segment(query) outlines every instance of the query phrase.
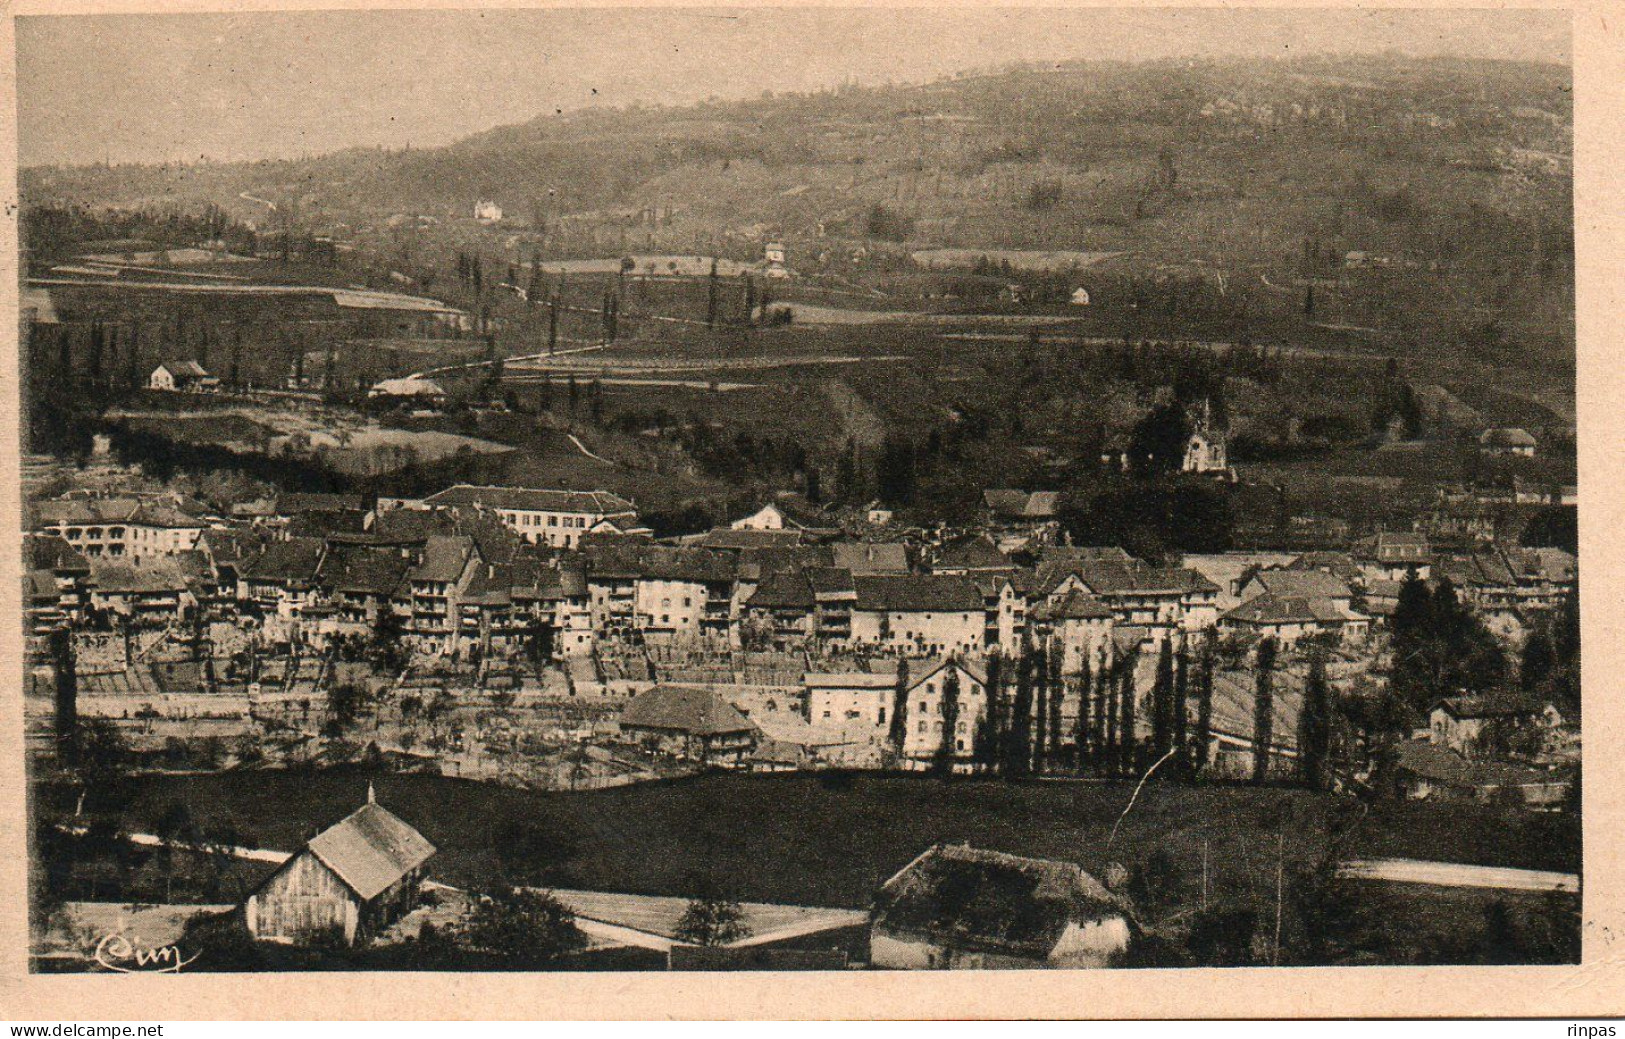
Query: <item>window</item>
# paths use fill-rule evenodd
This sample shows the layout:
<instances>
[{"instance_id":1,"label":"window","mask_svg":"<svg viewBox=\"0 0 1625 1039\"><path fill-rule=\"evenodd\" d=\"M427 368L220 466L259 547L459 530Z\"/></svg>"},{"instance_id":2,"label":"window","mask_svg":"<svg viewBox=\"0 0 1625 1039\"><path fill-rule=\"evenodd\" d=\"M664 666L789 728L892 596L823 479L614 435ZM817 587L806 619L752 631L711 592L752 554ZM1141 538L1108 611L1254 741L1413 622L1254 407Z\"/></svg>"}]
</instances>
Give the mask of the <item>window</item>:
<instances>
[{"instance_id":1,"label":"window","mask_svg":"<svg viewBox=\"0 0 1625 1039\"><path fill-rule=\"evenodd\" d=\"M829 710L824 710L822 713L822 717L825 719L830 719L833 713Z\"/></svg>"},{"instance_id":2,"label":"window","mask_svg":"<svg viewBox=\"0 0 1625 1039\"><path fill-rule=\"evenodd\" d=\"M963 751L966 749L964 740L960 739L961 740L956 740L956 749L959 751Z\"/></svg>"},{"instance_id":3,"label":"window","mask_svg":"<svg viewBox=\"0 0 1625 1039\"><path fill-rule=\"evenodd\" d=\"M919 713L927 713L929 709L929 704L925 701L921 701L918 706Z\"/></svg>"},{"instance_id":4,"label":"window","mask_svg":"<svg viewBox=\"0 0 1625 1039\"><path fill-rule=\"evenodd\" d=\"M557 517L550 515L547 518L547 524L549 527L553 527L557 526Z\"/></svg>"},{"instance_id":5,"label":"window","mask_svg":"<svg viewBox=\"0 0 1625 1039\"><path fill-rule=\"evenodd\" d=\"M928 723L922 719L918 724L918 732L923 733L928 732Z\"/></svg>"},{"instance_id":6,"label":"window","mask_svg":"<svg viewBox=\"0 0 1625 1039\"><path fill-rule=\"evenodd\" d=\"M877 720L879 724L884 724L886 721L886 708L883 706L878 709L878 715Z\"/></svg>"}]
</instances>

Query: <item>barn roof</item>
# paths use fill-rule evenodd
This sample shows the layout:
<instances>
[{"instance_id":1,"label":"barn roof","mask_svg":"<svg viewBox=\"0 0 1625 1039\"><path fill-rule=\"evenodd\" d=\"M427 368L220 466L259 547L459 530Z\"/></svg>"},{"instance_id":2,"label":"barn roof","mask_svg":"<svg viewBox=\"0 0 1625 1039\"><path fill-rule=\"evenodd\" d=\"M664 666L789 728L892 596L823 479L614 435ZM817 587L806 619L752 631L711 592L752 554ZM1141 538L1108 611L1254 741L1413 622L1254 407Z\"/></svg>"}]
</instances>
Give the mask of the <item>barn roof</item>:
<instances>
[{"instance_id":1,"label":"barn roof","mask_svg":"<svg viewBox=\"0 0 1625 1039\"><path fill-rule=\"evenodd\" d=\"M436 848L418 831L370 799L365 805L309 841L309 850L363 900L371 900L435 855Z\"/></svg>"},{"instance_id":2,"label":"barn roof","mask_svg":"<svg viewBox=\"0 0 1625 1039\"><path fill-rule=\"evenodd\" d=\"M883 885L875 902L875 925L894 932L920 936L953 947L1047 957L1070 923L1085 923L1130 915L1127 904L1074 863L1023 857L965 846L936 845Z\"/></svg>"}]
</instances>

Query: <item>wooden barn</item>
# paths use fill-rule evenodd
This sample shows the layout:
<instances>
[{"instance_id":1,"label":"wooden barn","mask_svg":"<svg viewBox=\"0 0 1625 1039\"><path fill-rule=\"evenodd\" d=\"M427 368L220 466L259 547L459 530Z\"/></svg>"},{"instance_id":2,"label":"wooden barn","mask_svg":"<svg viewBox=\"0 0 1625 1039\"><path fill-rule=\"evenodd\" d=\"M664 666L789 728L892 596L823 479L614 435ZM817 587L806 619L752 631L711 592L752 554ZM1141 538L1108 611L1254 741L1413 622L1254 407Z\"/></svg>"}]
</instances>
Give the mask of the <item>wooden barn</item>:
<instances>
[{"instance_id":1,"label":"wooden barn","mask_svg":"<svg viewBox=\"0 0 1625 1039\"><path fill-rule=\"evenodd\" d=\"M365 943L414 907L426 864L437 850L421 833L376 803L370 784L367 804L315 837L271 876L244 904L246 927L256 938L293 944L308 944L341 940L346 945Z\"/></svg>"}]
</instances>

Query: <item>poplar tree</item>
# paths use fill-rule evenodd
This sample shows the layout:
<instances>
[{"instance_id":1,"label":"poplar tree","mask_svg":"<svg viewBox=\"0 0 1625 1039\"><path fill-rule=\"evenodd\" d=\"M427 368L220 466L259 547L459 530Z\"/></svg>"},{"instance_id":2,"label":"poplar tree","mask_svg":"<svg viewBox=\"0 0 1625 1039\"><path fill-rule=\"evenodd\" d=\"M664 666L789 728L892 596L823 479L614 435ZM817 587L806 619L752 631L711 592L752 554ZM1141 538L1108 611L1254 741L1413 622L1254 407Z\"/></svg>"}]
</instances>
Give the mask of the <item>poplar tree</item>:
<instances>
[{"instance_id":1,"label":"poplar tree","mask_svg":"<svg viewBox=\"0 0 1625 1039\"><path fill-rule=\"evenodd\" d=\"M1204 640L1199 656L1197 681L1198 710L1192 749L1193 771L1199 775L1205 771L1209 762L1213 698L1213 685L1216 660L1216 649L1214 636L1210 633Z\"/></svg>"},{"instance_id":2,"label":"poplar tree","mask_svg":"<svg viewBox=\"0 0 1625 1039\"><path fill-rule=\"evenodd\" d=\"M903 755L907 732L908 665L905 658L899 658L894 686L892 715L888 733L888 738L894 752L899 758Z\"/></svg>"},{"instance_id":3,"label":"poplar tree","mask_svg":"<svg viewBox=\"0 0 1625 1039\"><path fill-rule=\"evenodd\" d=\"M1267 780L1269 769L1269 753L1273 738L1273 689L1276 648L1275 638L1266 637L1257 648L1254 717L1253 763L1253 782L1260 784Z\"/></svg>"},{"instance_id":4,"label":"poplar tree","mask_svg":"<svg viewBox=\"0 0 1625 1039\"><path fill-rule=\"evenodd\" d=\"M1164 639L1160 645L1152 698L1153 757L1158 758L1167 753L1172 745L1173 664L1171 639Z\"/></svg>"},{"instance_id":5,"label":"poplar tree","mask_svg":"<svg viewBox=\"0 0 1625 1039\"><path fill-rule=\"evenodd\" d=\"M942 688L941 709L943 732L934 763L936 771L945 774L952 772L957 750L956 733L960 710L959 698L960 688L957 666L951 660L945 671Z\"/></svg>"},{"instance_id":6,"label":"poplar tree","mask_svg":"<svg viewBox=\"0 0 1625 1039\"><path fill-rule=\"evenodd\" d=\"M1004 773L1008 778L1019 778L1028 774L1031 762L1033 690L1033 661L1030 647L1025 647L1017 666L1016 688L1009 725L1005 738Z\"/></svg>"},{"instance_id":7,"label":"poplar tree","mask_svg":"<svg viewBox=\"0 0 1625 1039\"><path fill-rule=\"evenodd\" d=\"M1309 788L1318 790L1327 788L1332 721L1329 685L1326 672L1325 650L1316 647L1311 653L1299 718L1299 732L1298 737L1300 778Z\"/></svg>"},{"instance_id":8,"label":"poplar tree","mask_svg":"<svg viewBox=\"0 0 1625 1039\"><path fill-rule=\"evenodd\" d=\"M1032 772L1039 773L1045 772L1049 737L1049 706L1052 695L1050 688L1050 675L1047 661L1048 655L1047 648L1042 643L1036 647L1036 654L1033 663L1033 684L1036 713L1035 737L1032 748Z\"/></svg>"},{"instance_id":9,"label":"poplar tree","mask_svg":"<svg viewBox=\"0 0 1625 1039\"><path fill-rule=\"evenodd\" d=\"M1138 753L1135 676L1138 651L1138 647L1126 655L1122 673L1119 700L1121 715L1119 726L1122 766L1127 771L1132 772L1137 766Z\"/></svg>"}]
</instances>

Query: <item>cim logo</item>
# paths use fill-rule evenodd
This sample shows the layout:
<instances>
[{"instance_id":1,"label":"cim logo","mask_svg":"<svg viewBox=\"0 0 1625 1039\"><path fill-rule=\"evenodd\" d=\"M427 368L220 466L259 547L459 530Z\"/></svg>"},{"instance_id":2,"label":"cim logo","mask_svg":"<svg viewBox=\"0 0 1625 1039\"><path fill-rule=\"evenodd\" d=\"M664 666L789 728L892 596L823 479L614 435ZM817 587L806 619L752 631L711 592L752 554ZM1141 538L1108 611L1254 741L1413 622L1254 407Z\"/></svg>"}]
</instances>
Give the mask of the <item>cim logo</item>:
<instances>
[{"instance_id":1,"label":"cim logo","mask_svg":"<svg viewBox=\"0 0 1625 1039\"><path fill-rule=\"evenodd\" d=\"M164 972L179 973L182 967L196 961L200 953L187 958L183 956L178 947L173 945L150 947L138 937L132 939L120 932L103 937L96 945L93 956L96 963L107 970L120 973Z\"/></svg>"}]
</instances>

